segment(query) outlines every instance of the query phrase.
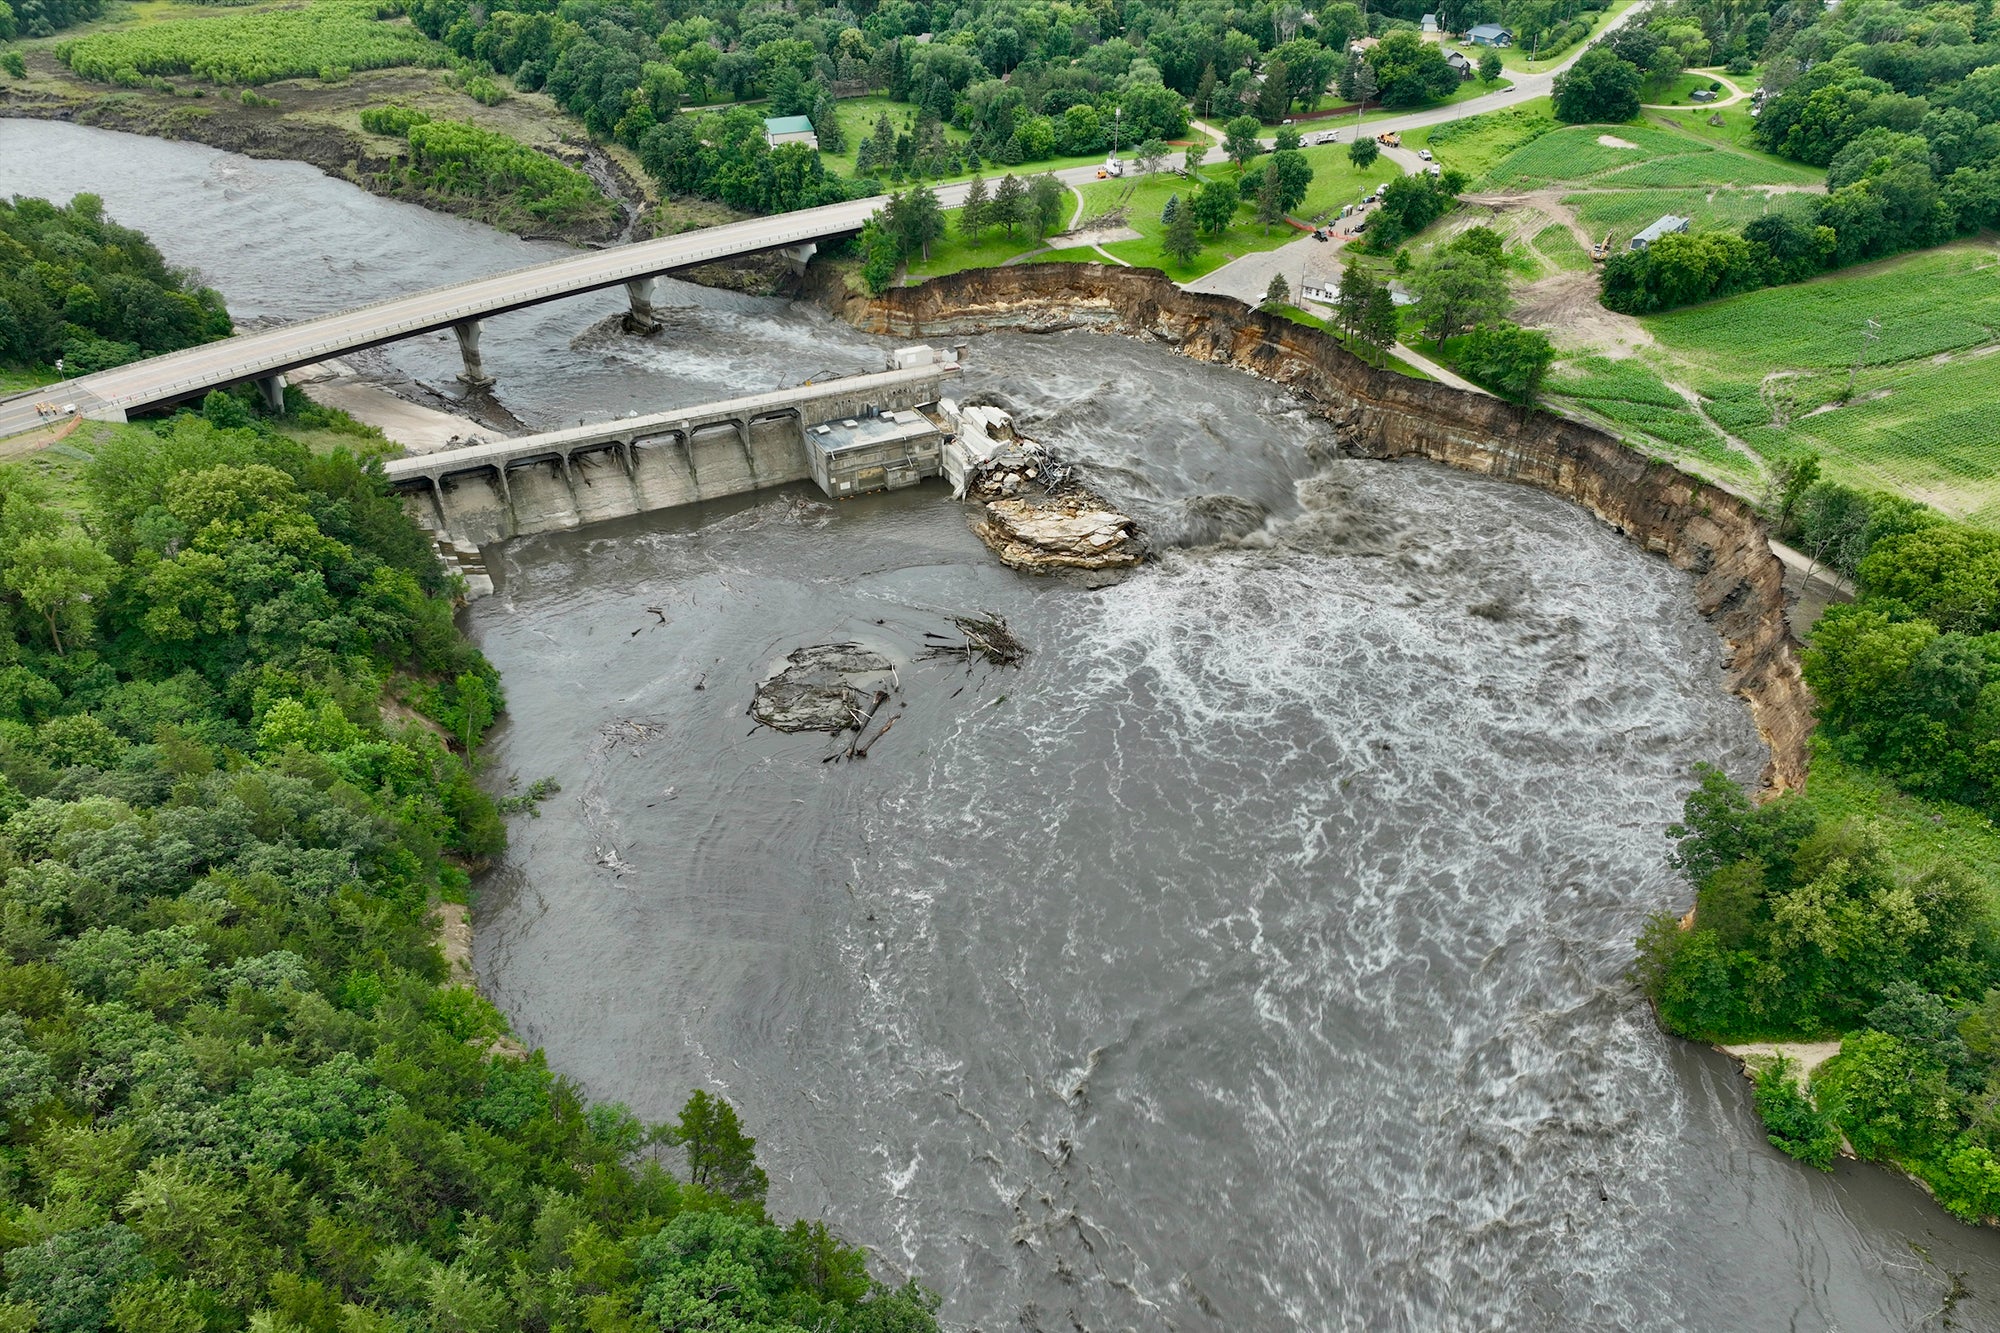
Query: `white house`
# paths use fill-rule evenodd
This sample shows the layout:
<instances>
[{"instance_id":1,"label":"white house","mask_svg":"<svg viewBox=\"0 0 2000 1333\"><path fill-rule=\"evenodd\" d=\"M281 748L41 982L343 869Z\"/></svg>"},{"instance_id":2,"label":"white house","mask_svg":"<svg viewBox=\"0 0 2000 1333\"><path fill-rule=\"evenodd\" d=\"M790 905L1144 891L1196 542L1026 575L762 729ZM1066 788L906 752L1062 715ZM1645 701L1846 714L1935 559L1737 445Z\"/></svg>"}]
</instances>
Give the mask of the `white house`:
<instances>
[{"instance_id":1,"label":"white house","mask_svg":"<svg viewBox=\"0 0 2000 1333\"><path fill-rule=\"evenodd\" d=\"M1422 16L1420 26L1420 33L1422 40L1430 42L1442 42L1443 32L1437 15L1428 13Z\"/></svg>"}]
</instances>

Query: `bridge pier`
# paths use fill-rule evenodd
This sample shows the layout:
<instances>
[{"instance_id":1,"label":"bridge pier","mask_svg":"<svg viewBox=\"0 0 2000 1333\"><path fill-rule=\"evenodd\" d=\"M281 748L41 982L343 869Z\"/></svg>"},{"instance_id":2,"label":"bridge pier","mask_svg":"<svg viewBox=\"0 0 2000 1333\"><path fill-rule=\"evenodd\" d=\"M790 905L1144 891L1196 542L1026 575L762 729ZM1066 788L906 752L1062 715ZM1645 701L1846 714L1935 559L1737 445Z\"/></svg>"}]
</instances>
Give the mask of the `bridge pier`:
<instances>
[{"instance_id":1,"label":"bridge pier","mask_svg":"<svg viewBox=\"0 0 2000 1333\"><path fill-rule=\"evenodd\" d=\"M777 252L786 259L792 271L798 275L803 275L810 260L817 253L817 242L809 241L781 249Z\"/></svg>"},{"instance_id":2,"label":"bridge pier","mask_svg":"<svg viewBox=\"0 0 2000 1333\"><path fill-rule=\"evenodd\" d=\"M256 387L267 408L275 415L284 415L284 391L286 382L282 374L259 377L255 382Z\"/></svg>"},{"instance_id":3,"label":"bridge pier","mask_svg":"<svg viewBox=\"0 0 2000 1333\"><path fill-rule=\"evenodd\" d=\"M654 305L656 281L653 277L625 281L624 285L628 296L629 309L623 318L623 328L626 333L644 336L656 332L659 326Z\"/></svg>"},{"instance_id":4,"label":"bridge pier","mask_svg":"<svg viewBox=\"0 0 2000 1333\"><path fill-rule=\"evenodd\" d=\"M481 324L476 319L453 324L453 331L460 346L464 367L458 379L470 389L479 390L490 388L496 381L484 373L479 347Z\"/></svg>"}]
</instances>

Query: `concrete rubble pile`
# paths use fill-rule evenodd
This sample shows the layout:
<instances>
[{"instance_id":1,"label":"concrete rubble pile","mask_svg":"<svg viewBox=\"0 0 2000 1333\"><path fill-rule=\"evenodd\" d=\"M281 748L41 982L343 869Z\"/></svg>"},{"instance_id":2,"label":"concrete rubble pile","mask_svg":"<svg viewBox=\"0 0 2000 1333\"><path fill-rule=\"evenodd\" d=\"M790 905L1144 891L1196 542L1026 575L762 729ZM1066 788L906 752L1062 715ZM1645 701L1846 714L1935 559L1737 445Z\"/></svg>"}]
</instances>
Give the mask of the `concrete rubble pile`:
<instances>
[{"instance_id":1,"label":"concrete rubble pile","mask_svg":"<svg viewBox=\"0 0 2000 1333\"><path fill-rule=\"evenodd\" d=\"M973 529L1009 567L1028 572L1107 571L1133 567L1142 562L1146 550L1133 522L1078 480L1074 469L1043 444L1018 434L1008 413L994 406L957 404L946 399L939 406L957 433L945 450L945 471L957 497L977 501L984 513Z\"/></svg>"}]
</instances>

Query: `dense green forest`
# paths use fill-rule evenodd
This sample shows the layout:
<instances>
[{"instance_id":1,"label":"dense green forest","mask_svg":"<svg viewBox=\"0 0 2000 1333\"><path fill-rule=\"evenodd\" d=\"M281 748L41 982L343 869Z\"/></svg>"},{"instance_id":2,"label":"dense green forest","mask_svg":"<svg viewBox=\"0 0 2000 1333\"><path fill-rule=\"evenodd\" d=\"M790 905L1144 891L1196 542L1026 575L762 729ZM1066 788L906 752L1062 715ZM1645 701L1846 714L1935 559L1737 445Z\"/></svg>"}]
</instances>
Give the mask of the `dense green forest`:
<instances>
[{"instance_id":1,"label":"dense green forest","mask_svg":"<svg viewBox=\"0 0 2000 1333\"><path fill-rule=\"evenodd\" d=\"M2000 1213L2000 928L1991 880L1950 856L1917 858L1896 852L1886 830L1821 805L1809 792L1756 807L1720 773L1709 771L1688 803L1676 860L1698 894L1691 928L1664 914L1641 937L1639 975L1669 1029L1702 1041L1842 1037L1841 1054L1814 1073L1809 1094L1795 1087L1786 1070L1768 1070L1758 1082L1758 1102L1779 1147L1826 1167L1845 1136L1863 1157L1895 1161L1929 1183L1945 1205L1968 1220ZM1856 602L1831 608L1814 629L1803 667L1819 703L1821 757L1880 774L1914 796L1964 804L1990 818L2000 812L2000 537L1951 522L1905 499L1868 495L1805 476L1782 519L1789 534L1860 583Z\"/></svg>"},{"instance_id":2,"label":"dense green forest","mask_svg":"<svg viewBox=\"0 0 2000 1333\"><path fill-rule=\"evenodd\" d=\"M468 891L469 871L504 847L502 815L472 777L480 737L502 704L495 672L458 633L438 562L381 479L381 439L291 393L292 423L345 434L349 445L315 454L223 393L161 425L117 427L60 490L22 466L0 471L0 610L9 627L0 673L0 1261L0 1330L51 1333L446 1333L716 1328L931 1333L936 1301L915 1286L889 1291L824 1226L772 1222L753 1146L725 1102L697 1093L675 1122L647 1127L620 1106L597 1104L507 1041L502 1015L446 970L432 907ZM60 217L45 204L17 200L10 217Z\"/></svg>"},{"instance_id":3,"label":"dense green forest","mask_svg":"<svg viewBox=\"0 0 2000 1333\"><path fill-rule=\"evenodd\" d=\"M1754 125L1754 140L1764 149L1828 170L1826 195L1814 200L1806 217L1775 213L1752 221L1741 232L1713 231L1666 237L1644 252L1615 255L1603 270L1604 303L1627 314L1664 310L1759 286L1799 281L1820 272L1951 239L1954 235L2000 224L2000 23L1991 0L1909 4L1853 0L1832 9L1790 1L1744 6L1712 0L1676 0L1610 36L1602 46L1635 74L1655 75L1720 58L1747 72L1754 57L1764 63L1763 84L1771 93ZM1569 119L1623 119L1594 100Z\"/></svg>"},{"instance_id":4,"label":"dense green forest","mask_svg":"<svg viewBox=\"0 0 2000 1333\"><path fill-rule=\"evenodd\" d=\"M564 0L551 10L531 1L411 0L413 22L465 59L484 62L525 88L545 90L595 134L633 146L668 189L768 211L875 192L883 184L989 164L1010 167L1188 135L1190 112L1227 119L1253 112L1269 123L1321 104L1334 83L1352 93L1359 64L1347 55L1350 41L1371 32L1390 36L1374 57L1371 86L1391 105L1418 105L1450 95L1460 82L1436 48L1413 38L1419 3L1371 11L1336 2L1309 13L1294 4L1099 5L986 3L950 8L901 1L822 8L718 0L669 6ZM914 109L914 128L869 136L859 147L860 182L846 182L801 163L766 166L759 122L764 115L807 115L829 152L844 148L834 96L877 92ZM1593 11L1574 3L1497 5L1478 0L1464 11L1469 23L1504 12L1566 30ZM944 125L968 136L963 146L943 140ZM756 108L704 111L750 100Z\"/></svg>"},{"instance_id":5,"label":"dense green forest","mask_svg":"<svg viewBox=\"0 0 2000 1333\"><path fill-rule=\"evenodd\" d=\"M171 270L145 235L107 220L98 197L80 193L65 207L29 197L0 202L0 366L49 367L61 358L67 374L85 373L229 335L233 328L219 296L184 273Z\"/></svg>"}]
</instances>

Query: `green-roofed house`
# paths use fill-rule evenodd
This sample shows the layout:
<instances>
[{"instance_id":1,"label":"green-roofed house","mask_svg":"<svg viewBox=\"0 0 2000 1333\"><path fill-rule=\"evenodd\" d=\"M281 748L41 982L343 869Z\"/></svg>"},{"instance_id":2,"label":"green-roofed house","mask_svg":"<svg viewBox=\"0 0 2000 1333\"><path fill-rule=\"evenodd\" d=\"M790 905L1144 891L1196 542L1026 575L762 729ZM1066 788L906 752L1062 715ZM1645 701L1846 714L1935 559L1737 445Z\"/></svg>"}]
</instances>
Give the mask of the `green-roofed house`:
<instances>
[{"instance_id":1,"label":"green-roofed house","mask_svg":"<svg viewBox=\"0 0 2000 1333\"><path fill-rule=\"evenodd\" d=\"M766 118L764 122L767 143L771 148L790 143L802 143L816 151L819 146L816 133L809 118L802 115L791 116Z\"/></svg>"}]
</instances>

